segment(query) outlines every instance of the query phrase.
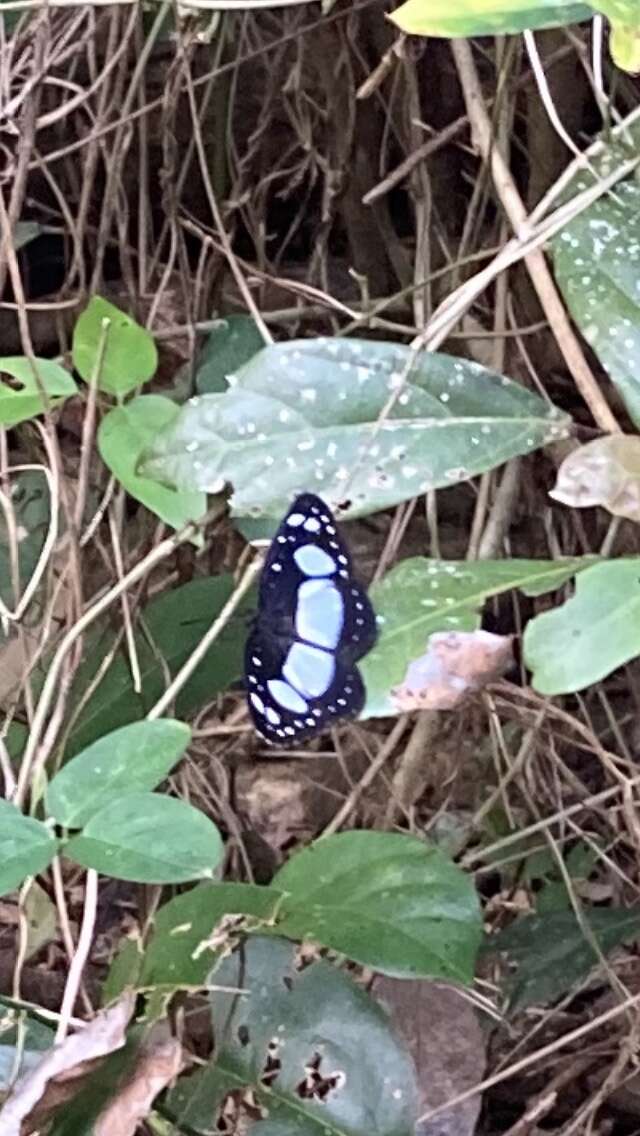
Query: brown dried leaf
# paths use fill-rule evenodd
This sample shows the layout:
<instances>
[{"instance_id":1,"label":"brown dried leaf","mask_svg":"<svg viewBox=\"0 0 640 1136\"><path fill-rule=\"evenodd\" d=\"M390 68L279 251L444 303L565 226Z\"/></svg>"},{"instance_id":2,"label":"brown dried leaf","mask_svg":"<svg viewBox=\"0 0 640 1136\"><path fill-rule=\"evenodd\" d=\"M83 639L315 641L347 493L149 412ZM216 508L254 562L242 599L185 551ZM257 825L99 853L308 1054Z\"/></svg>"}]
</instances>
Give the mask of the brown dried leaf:
<instances>
[{"instance_id":1,"label":"brown dried leaf","mask_svg":"<svg viewBox=\"0 0 640 1136\"><path fill-rule=\"evenodd\" d=\"M573 451L561 464L554 489L550 491L550 496L559 502L579 508L601 505L614 515L640 522L640 436L615 434L592 441Z\"/></svg>"},{"instance_id":2,"label":"brown dried leaf","mask_svg":"<svg viewBox=\"0 0 640 1136\"><path fill-rule=\"evenodd\" d=\"M482 1080L485 1066L485 1048L483 1034L472 1006L455 988L437 982L397 980L381 977L374 981L374 993L390 1012L393 1025L408 1045L416 1067L419 1092L420 1115L443 1105ZM416 1136L473 1136L481 1105L481 1099L479 1095L416 1125Z\"/></svg>"},{"instance_id":3,"label":"brown dried leaf","mask_svg":"<svg viewBox=\"0 0 640 1136\"><path fill-rule=\"evenodd\" d=\"M390 692L397 710L450 710L458 706L466 697L502 675L513 663L511 637L499 636L483 630L476 630L471 632L442 632L431 635L424 655L409 664L403 683Z\"/></svg>"},{"instance_id":4,"label":"brown dried leaf","mask_svg":"<svg viewBox=\"0 0 640 1136\"><path fill-rule=\"evenodd\" d=\"M94 1136L134 1136L139 1124L150 1112L155 1098L181 1071L185 1065L181 1043L171 1036L167 1022L160 1022L150 1030L138 1055L132 1075L108 1106L95 1121L93 1129Z\"/></svg>"},{"instance_id":5,"label":"brown dried leaf","mask_svg":"<svg viewBox=\"0 0 640 1136\"><path fill-rule=\"evenodd\" d=\"M46 1052L37 1066L18 1080L5 1103L0 1116L0 1136L20 1136L22 1125L36 1107L40 1105L48 1088L57 1089L62 1082L81 1077L86 1071L87 1064L114 1052L125 1044L127 1026L133 1012L135 1001L134 995L128 992L106 1010L97 1014L86 1026Z\"/></svg>"}]
</instances>

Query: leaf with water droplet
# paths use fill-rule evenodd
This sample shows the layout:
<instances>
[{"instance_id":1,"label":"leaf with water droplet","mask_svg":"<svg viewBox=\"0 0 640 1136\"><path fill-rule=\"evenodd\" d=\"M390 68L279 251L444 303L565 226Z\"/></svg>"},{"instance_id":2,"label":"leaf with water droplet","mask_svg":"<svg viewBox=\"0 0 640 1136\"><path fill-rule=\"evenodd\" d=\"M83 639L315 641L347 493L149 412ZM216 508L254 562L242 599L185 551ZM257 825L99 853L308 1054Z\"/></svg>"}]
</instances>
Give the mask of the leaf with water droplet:
<instances>
[{"instance_id":1,"label":"leaf with water droplet","mask_svg":"<svg viewBox=\"0 0 640 1136\"><path fill-rule=\"evenodd\" d=\"M571 220L552 242L555 274L571 315L618 390L635 424L640 426L640 186L633 179L615 185L615 194L605 194ZM610 161L629 156L623 153L610 156ZM584 179L573 188L586 187ZM608 167L601 165L603 175Z\"/></svg>"},{"instance_id":2,"label":"leaf with water droplet","mask_svg":"<svg viewBox=\"0 0 640 1136\"><path fill-rule=\"evenodd\" d=\"M232 509L235 515L278 518L292 497L303 489L318 491L332 508L349 501L344 518L390 507L428 490L470 478L566 433L569 419L522 386L473 362L436 354L422 354L415 360L409 348L399 344L345 339L316 339L271 345L252 357L235 377L235 382L226 393L197 397L184 406L175 421L155 439L141 468L144 475L184 489L218 492L225 483L233 485Z\"/></svg>"}]
</instances>

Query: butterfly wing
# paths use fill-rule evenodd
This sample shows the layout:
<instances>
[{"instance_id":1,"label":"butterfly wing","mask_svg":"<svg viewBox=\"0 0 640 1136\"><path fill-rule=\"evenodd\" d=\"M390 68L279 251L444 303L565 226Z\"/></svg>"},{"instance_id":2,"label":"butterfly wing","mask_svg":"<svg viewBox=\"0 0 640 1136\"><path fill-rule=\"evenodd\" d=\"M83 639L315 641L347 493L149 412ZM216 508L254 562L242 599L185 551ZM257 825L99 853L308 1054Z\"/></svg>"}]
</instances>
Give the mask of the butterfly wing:
<instances>
[{"instance_id":1,"label":"butterfly wing","mask_svg":"<svg viewBox=\"0 0 640 1136\"><path fill-rule=\"evenodd\" d=\"M321 499L312 494L302 494L295 500L276 533L265 562L260 582L258 619L245 647L245 677L249 708L256 729L266 740L287 745L315 735L337 718L357 716L365 702L364 685L354 663L372 647L376 637L376 618L367 596L352 578L350 556L338 533L333 516Z\"/></svg>"}]
</instances>

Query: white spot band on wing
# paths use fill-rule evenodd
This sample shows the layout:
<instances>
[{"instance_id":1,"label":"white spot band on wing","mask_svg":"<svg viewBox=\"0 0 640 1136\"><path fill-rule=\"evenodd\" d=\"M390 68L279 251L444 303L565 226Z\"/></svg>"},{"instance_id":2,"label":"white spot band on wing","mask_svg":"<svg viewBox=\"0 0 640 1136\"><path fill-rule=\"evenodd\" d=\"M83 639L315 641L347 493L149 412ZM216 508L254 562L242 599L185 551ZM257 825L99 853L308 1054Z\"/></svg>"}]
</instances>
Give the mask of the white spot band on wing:
<instances>
[{"instance_id":1,"label":"white spot band on wing","mask_svg":"<svg viewBox=\"0 0 640 1136\"><path fill-rule=\"evenodd\" d=\"M297 548L293 555L296 563L301 572L310 577L320 577L332 575L337 571L337 565L333 557L323 550L312 544L306 544Z\"/></svg>"},{"instance_id":2,"label":"white spot band on wing","mask_svg":"<svg viewBox=\"0 0 640 1136\"><path fill-rule=\"evenodd\" d=\"M302 583L298 590L295 621L296 633L300 638L307 640L321 647L332 649L338 645L344 622L344 606L341 594L329 579L311 579Z\"/></svg>"},{"instance_id":3,"label":"white spot band on wing","mask_svg":"<svg viewBox=\"0 0 640 1136\"><path fill-rule=\"evenodd\" d=\"M325 651L318 648L299 643L295 643L289 650L285 664L282 670L284 678L298 691L306 697L312 698L319 697L324 694L331 684L335 671L335 665L332 656Z\"/></svg>"},{"instance_id":4,"label":"white spot band on wing","mask_svg":"<svg viewBox=\"0 0 640 1136\"><path fill-rule=\"evenodd\" d=\"M293 712L301 713L305 713L308 708L307 704L300 694L287 682L280 679L272 679L267 682L267 688L272 698L281 706Z\"/></svg>"}]
</instances>

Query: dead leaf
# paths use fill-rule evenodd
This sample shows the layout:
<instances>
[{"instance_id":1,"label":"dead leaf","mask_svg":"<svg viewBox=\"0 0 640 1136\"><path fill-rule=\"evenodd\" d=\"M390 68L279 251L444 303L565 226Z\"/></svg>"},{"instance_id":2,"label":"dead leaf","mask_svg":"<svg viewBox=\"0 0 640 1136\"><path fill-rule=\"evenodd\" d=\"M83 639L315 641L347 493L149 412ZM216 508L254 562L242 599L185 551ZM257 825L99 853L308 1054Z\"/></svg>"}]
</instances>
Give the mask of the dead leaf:
<instances>
[{"instance_id":1,"label":"dead leaf","mask_svg":"<svg viewBox=\"0 0 640 1136\"><path fill-rule=\"evenodd\" d=\"M480 1082L484 1076L485 1060L484 1038L473 1007L455 988L434 981L406 981L380 977L375 980L373 987L375 995L389 1010L392 1023L407 1044L415 1063L418 1083L420 1114L433 1110ZM479 1095L416 1125L416 1136L473 1136L482 1100Z\"/></svg>"},{"instance_id":2,"label":"dead leaf","mask_svg":"<svg viewBox=\"0 0 640 1136\"><path fill-rule=\"evenodd\" d=\"M116 1096L94 1122L93 1130L94 1136L134 1136L141 1121L145 1119L151 1110L155 1097L172 1082L185 1066L182 1047L179 1041L170 1035L168 1023L159 1021L149 1032L137 1057L132 1075Z\"/></svg>"},{"instance_id":3,"label":"dead leaf","mask_svg":"<svg viewBox=\"0 0 640 1136\"><path fill-rule=\"evenodd\" d=\"M126 1029L134 1009L135 996L128 992L106 1010L97 1014L84 1028L69 1036L62 1042L46 1052L37 1066L18 1080L6 1101L0 1115L0 1136L21 1136L22 1125L36 1107L40 1105L45 1094L49 1088L58 1088L62 1082L81 1077L86 1071L86 1065L121 1048L126 1042Z\"/></svg>"},{"instance_id":4,"label":"dead leaf","mask_svg":"<svg viewBox=\"0 0 640 1136\"><path fill-rule=\"evenodd\" d=\"M580 508L601 505L614 515L640 522L640 437L633 435L614 434L590 442L573 451L561 464L554 489L550 491L550 496L561 503Z\"/></svg>"},{"instance_id":5,"label":"dead leaf","mask_svg":"<svg viewBox=\"0 0 640 1136\"><path fill-rule=\"evenodd\" d=\"M424 655L410 663L403 683L390 692L397 710L450 710L458 706L466 697L502 675L513 663L511 637L500 636L483 630L476 630L471 632L442 632L431 635Z\"/></svg>"}]
</instances>

